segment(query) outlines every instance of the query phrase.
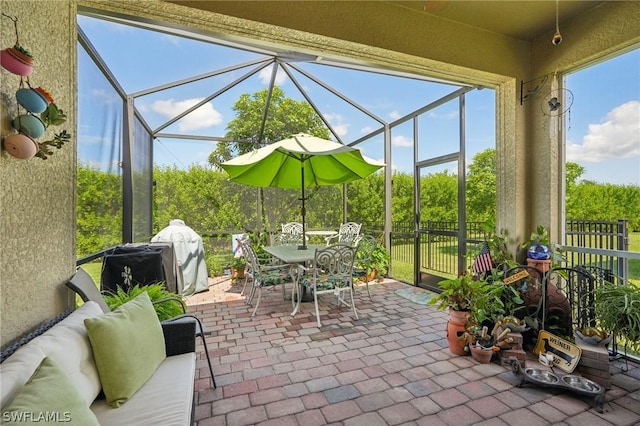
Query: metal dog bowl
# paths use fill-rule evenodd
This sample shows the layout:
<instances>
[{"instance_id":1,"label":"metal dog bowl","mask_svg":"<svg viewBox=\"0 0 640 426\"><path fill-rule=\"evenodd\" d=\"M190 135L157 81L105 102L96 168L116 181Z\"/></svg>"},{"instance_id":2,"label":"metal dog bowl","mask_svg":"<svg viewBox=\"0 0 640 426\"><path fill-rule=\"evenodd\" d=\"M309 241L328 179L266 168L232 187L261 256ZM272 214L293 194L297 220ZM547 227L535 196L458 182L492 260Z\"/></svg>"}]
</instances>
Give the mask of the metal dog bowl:
<instances>
[{"instance_id":1,"label":"metal dog bowl","mask_svg":"<svg viewBox=\"0 0 640 426\"><path fill-rule=\"evenodd\" d=\"M602 389L600 385L593 381L583 377L571 375L566 376L562 377L562 382L566 385L573 389L578 390L585 393L592 394L596 394L602 392Z\"/></svg>"},{"instance_id":2,"label":"metal dog bowl","mask_svg":"<svg viewBox=\"0 0 640 426\"><path fill-rule=\"evenodd\" d=\"M577 375L564 375L558 376L551 371L535 368L523 368L518 360L514 358L511 361L512 372L521 380L516 386L521 387L527 384L533 385L567 390L580 395L592 397L594 407L599 414L604 412L603 408L605 392L605 389L597 383L593 381Z\"/></svg>"},{"instance_id":3,"label":"metal dog bowl","mask_svg":"<svg viewBox=\"0 0 640 426\"><path fill-rule=\"evenodd\" d=\"M533 368L526 368L524 371L527 376L534 380L547 384L553 384L558 382L558 377L550 371Z\"/></svg>"}]
</instances>

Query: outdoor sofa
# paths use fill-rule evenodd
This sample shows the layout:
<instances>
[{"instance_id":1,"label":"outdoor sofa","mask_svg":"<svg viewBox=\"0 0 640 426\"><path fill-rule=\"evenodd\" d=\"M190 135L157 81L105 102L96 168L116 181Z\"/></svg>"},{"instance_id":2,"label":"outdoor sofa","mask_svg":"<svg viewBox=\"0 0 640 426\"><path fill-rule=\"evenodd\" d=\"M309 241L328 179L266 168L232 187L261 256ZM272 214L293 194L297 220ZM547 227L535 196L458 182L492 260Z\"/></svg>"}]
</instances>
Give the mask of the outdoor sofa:
<instances>
[{"instance_id":1,"label":"outdoor sofa","mask_svg":"<svg viewBox=\"0 0 640 426\"><path fill-rule=\"evenodd\" d=\"M66 313L46 323L3 351L0 367L2 423L31 421L46 423L45 420L87 426L95 424L106 425L193 425L195 365L195 322L189 321L160 324L147 294L143 292L139 297L121 306L118 310L105 314L96 302L89 301L71 313Z\"/></svg>"}]
</instances>

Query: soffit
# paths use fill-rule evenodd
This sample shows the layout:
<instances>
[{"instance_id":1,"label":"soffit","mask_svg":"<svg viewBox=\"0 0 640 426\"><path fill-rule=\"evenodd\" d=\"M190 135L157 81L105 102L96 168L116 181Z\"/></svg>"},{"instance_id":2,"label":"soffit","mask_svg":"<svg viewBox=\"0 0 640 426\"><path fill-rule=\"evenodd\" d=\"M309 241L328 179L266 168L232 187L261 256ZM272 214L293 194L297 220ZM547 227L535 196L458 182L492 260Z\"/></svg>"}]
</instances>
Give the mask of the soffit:
<instances>
[{"instance_id":1,"label":"soffit","mask_svg":"<svg viewBox=\"0 0 640 426\"><path fill-rule=\"evenodd\" d=\"M552 0L486 1L444 0L422 0L420 1L384 1L387 7L385 13L393 14L395 9L399 15L408 10L416 14L433 17L458 23L511 38L527 41L531 41L547 33L553 34L555 27L556 1ZM311 14L319 7L333 8L336 3L329 1L324 2L312 1L297 2L265 1L213 1L169 0L169 2L193 8L295 28L297 24L315 18L310 16L305 16L305 9ZM601 5L604 1L583 0L559 1L559 23L568 22L587 11ZM356 17L358 9L368 8L370 1L339 2L343 3L351 3L350 7ZM376 7L380 7L380 2L372 2L377 3ZM282 25L285 21L291 25ZM290 12L295 9L295 14Z\"/></svg>"}]
</instances>

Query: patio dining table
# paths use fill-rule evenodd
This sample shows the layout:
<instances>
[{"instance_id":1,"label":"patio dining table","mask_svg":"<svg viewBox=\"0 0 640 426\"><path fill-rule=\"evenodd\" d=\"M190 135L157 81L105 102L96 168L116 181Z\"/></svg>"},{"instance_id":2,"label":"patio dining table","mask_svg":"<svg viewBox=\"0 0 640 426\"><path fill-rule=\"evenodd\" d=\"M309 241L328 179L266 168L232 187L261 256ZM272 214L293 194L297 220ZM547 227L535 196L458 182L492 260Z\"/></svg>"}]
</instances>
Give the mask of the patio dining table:
<instances>
[{"instance_id":1,"label":"patio dining table","mask_svg":"<svg viewBox=\"0 0 640 426\"><path fill-rule=\"evenodd\" d=\"M299 275L297 270L298 265L314 260L316 249L321 249L326 248L326 245L312 244L308 244L305 249L301 249L296 245L289 245L267 246L263 246L263 250L286 264L290 265L294 288L292 298L296 293L298 294L294 310L291 315L294 316L299 310L300 303L303 298L299 288L298 287Z\"/></svg>"}]
</instances>

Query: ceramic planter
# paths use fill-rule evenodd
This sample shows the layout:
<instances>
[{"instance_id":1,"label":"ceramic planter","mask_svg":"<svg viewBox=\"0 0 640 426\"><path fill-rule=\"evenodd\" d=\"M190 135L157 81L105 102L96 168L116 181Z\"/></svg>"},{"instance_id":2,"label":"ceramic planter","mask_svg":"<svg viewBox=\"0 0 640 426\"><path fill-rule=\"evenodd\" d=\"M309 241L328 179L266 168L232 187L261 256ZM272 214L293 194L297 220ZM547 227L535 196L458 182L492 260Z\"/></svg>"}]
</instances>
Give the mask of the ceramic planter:
<instances>
[{"instance_id":1,"label":"ceramic planter","mask_svg":"<svg viewBox=\"0 0 640 426\"><path fill-rule=\"evenodd\" d=\"M469 355L465 350L465 346L467 346L467 340L465 337L467 321L468 321L470 314L468 311L458 311L451 309L449 311L449 320L447 324L447 338L449 345L449 350L456 355Z\"/></svg>"},{"instance_id":2,"label":"ceramic planter","mask_svg":"<svg viewBox=\"0 0 640 426\"><path fill-rule=\"evenodd\" d=\"M231 270L231 275L232 279L241 279L245 277L245 271L244 267L242 268L236 268L232 267Z\"/></svg>"},{"instance_id":3,"label":"ceramic planter","mask_svg":"<svg viewBox=\"0 0 640 426\"><path fill-rule=\"evenodd\" d=\"M32 138L36 139L44 135L46 128L44 123L41 119L34 115L30 114L25 114L19 116L14 119L13 123L13 127L20 132Z\"/></svg>"},{"instance_id":4,"label":"ceramic planter","mask_svg":"<svg viewBox=\"0 0 640 426\"><path fill-rule=\"evenodd\" d=\"M50 94L45 89L41 88L34 89L30 88L21 88L16 93L16 98L19 105L20 105L28 111L34 114L42 113L53 100Z\"/></svg>"},{"instance_id":5,"label":"ceramic planter","mask_svg":"<svg viewBox=\"0 0 640 426\"><path fill-rule=\"evenodd\" d=\"M484 363L490 363L494 352L492 348L485 348L479 345L475 344L470 344L469 347L472 357L479 362Z\"/></svg>"},{"instance_id":6,"label":"ceramic planter","mask_svg":"<svg viewBox=\"0 0 640 426\"><path fill-rule=\"evenodd\" d=\"M28 136L21 134L13 134L4 138L4 149L11 155L20 159L28 159L33 157L38 152L39 148L38 144Z\"/></svg>"},{"instance_id":7,"label":"ceramic planter","mask_svg":"<svg viewBox=\"0 0 640 426\"><path fill-rule=\"evenodd\" d=\"M11 47L0 51L0 65L8 71L14 74L22 76L27 76L31 74L33 70L33 58L26 55L14 47Z\"/></svg>"}]
</instances>

